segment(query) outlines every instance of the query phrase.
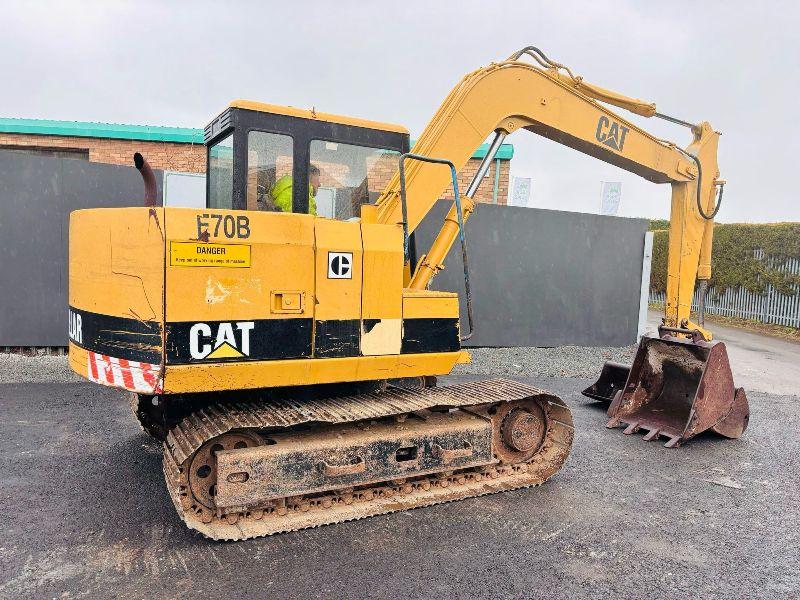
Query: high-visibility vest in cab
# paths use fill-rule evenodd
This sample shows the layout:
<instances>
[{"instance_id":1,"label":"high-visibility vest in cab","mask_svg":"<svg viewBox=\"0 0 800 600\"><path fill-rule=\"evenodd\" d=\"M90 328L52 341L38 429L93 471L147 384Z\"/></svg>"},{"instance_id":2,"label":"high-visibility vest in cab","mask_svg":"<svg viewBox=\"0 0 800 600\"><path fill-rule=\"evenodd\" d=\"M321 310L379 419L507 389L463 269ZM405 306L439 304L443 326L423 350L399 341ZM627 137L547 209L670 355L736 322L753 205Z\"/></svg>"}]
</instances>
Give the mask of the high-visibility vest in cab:
<instances>
[{"instance_id":1,"label":"high-visibility vest in cab","mask_svg":"<svg viewBox=\"0 0 800 600\"><path fill-rule=\"evenodd\" d=\"M291 175L286 175L279 178L272 187L270 192L274 201L275 206L282 212L292 212L293 179ZM311 186L309 186L309 214L316 215L316 204L314 195L313 195Z\"/></svg>"}]
</instances>

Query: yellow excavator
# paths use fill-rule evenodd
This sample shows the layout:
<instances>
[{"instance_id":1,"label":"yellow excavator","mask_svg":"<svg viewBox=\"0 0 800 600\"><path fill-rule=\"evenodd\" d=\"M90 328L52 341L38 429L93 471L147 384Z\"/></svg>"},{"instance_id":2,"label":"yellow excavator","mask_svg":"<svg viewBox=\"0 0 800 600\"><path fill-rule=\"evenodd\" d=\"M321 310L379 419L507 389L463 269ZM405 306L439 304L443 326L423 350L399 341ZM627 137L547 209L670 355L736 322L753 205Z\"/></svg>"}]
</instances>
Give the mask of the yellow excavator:
<instances>
[{"instance_id":1,"label":"yellow excavator","mask_svg":"<svg viewBox=\"0 0 800 600\"><path fill-rule=\"evenodd\" d=\"M133 410L144 430L163 442L164 480L184 523L212 539L238 540L541 484L562 467L573 443L573 424L568 406L555 395L522 383L500 379L437 387L434 380L470 358L460 345L474 330L464 225L475 208L473 198L505 136L523 128L673 188L668 301L664 337L642 342L647 364L631 370L641 388L624 385L612 404L616 420L661 399L655 396L657 362L702 365L706 395L719 371L731 371L706 330L688 321L689 301L699 263L701 279L708 276L713 190L719 184L715 154L718 136L706 122L692 127L694 142L685 150L651 136L597 101L651 117L654 106L592 86L531 46L462 78L409 152L409 131L396 125L248 101L235 101L207 126L207 209L156 206L155 178L143 156L133 158L145 181L145 207L79 210L71 214L69 241L69 359L72 370L92 381L131 392ZM460 242L464 264L469 331L461 331L457 294L428 289L454 242ZM418 255L413 232L450 184L455 199L431 248ZM463 196L455 176L490 135L489 151ZM675 368L663 368L659 385L666 390ZM681 370L681 390L692 388Z\"/></svg>"}]
</instances>

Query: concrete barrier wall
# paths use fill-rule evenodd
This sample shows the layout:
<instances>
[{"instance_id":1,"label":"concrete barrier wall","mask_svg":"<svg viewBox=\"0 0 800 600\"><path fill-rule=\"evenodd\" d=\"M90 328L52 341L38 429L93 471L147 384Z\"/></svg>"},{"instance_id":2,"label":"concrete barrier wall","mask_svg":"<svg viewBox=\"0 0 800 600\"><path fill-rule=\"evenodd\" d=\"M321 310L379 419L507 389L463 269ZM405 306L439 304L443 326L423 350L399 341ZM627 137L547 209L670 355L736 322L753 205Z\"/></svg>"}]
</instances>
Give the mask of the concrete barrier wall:
<instances>
[{"instance_id":1,"label":"concrete barrier wall","mask_svg":"<svg viewBox=\"0 0 800 600\"><path fill-rule=\"evenodd\" d=\"M557 346L566 344L592 346L621 346L635 343L637 336L646 220L527 208L479 204L466 228L476 332L466 346ZM462 330L467 331L466 306L463 296L464 280L460 246L457 241L446 260L447 268L435 278L431 289L461 292ZM441 200L418 230L415 237L419 256L427 250L451 203Z\"/></svg>"},{"instance_id":2,"label":"concrete barrier wall","mask_svg":"<svg viewBox=\"0 0 800 600\"><path fill-rule=\"evenodd\" d=\"M12 151L0 151L0 346L67 346L67 284L68 220L70 211L83 208L135 206L142 203L143 187L141 176L135 168L94 163L78 159L44 157ZM161 196L162 172L157 171L156 175Z\"/></svg>"},{"instance_id":3,"label":"concrete barrier wall","mask_svg":"<svg viewBox=\"0 0 800 600\"><path fill-rule=\"evenodd\" d=\"M468 224L467 231L477 331L469 346L555 346L559 345L620 346L636 342L644 236L648 224L644 220L481 204ZM68 216L72 210L91 207L116 207L140 204L143 190L140 176L134 168L0 151L0 346L66 346L66 311ZM434 281L433 289L463 291L463 271L458 243L448 257L447 268ZM443 200L434 209L415 234L419 254L427 250L450 204ZM462 323L466 331L466 312L462 292ZM162 172L156 172L161 197Z\"/></svg>"}]
</instances>

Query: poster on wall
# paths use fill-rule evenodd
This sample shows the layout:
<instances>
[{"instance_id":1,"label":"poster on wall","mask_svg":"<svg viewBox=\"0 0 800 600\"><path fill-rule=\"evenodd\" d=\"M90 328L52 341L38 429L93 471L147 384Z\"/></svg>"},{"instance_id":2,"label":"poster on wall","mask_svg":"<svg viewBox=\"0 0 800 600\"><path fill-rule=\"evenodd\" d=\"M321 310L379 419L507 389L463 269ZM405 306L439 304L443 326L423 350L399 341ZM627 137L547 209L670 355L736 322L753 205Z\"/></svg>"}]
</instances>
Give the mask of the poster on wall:
<instances>
[{"instance_id":1,"label":"poster on wall","mask_svg":"<svg viewBox=\"0 0 800 600\"><path fill-rule=\"evenodd\" d=\"M601 191L601 201L600 214L604 215L617 216L621 197L621 182L602 182Z\"/></svg>"},{"instance_id":2,"label":"poster on wall","mask_svg":"<svg viewBox=\"0 0 800 600\"><path fill-rule=\"evenodd\" d=\"M513 206L530 207L532 180L530 177L520 177L514 176L511 188L511 195L508 204Z\"/></svg>"}]
</instances>

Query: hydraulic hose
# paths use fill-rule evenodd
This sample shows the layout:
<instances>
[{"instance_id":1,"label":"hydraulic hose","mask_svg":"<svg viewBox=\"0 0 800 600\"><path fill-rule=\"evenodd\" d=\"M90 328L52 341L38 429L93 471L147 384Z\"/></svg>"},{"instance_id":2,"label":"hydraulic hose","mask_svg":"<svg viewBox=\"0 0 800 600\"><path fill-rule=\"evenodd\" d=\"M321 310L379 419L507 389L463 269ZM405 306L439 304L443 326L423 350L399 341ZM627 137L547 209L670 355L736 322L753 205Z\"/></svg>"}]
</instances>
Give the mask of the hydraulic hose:
<instances>
[{"instance_id":1,"label":"hydraulic hose","mask_svg":"<svg viewBox=\"0 0 800 600\"><path fill-rule=\"evenodd\" d=\"M697 188L696 199L698 212L704 220L712 220L717 214L721 208L724 185L720 185L720 191L713 211L710 215L706 214L703 208L701 195L702 177L702 168L699 159L691 153L685 152L695 163L698 171Z\"/></svg>"}]
</instances>

